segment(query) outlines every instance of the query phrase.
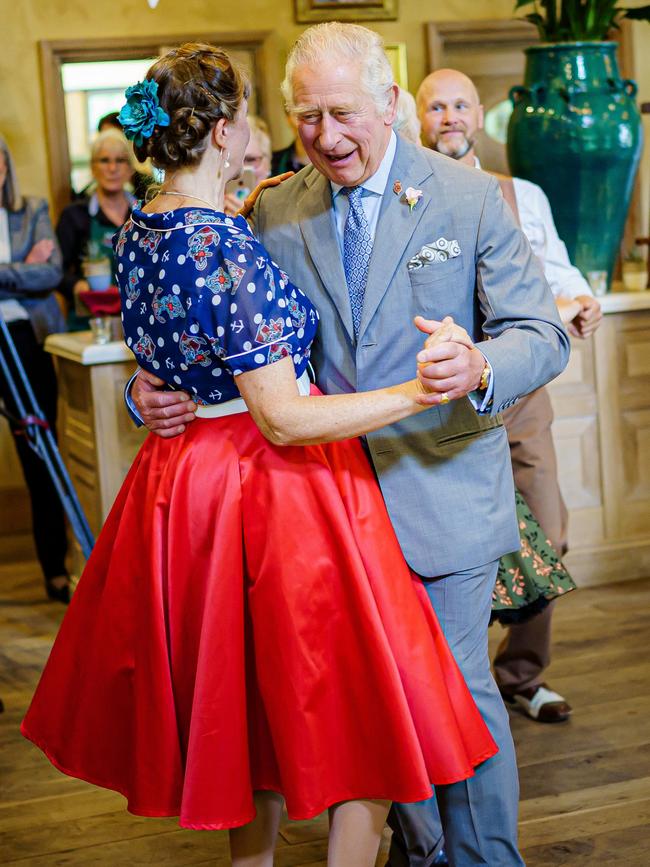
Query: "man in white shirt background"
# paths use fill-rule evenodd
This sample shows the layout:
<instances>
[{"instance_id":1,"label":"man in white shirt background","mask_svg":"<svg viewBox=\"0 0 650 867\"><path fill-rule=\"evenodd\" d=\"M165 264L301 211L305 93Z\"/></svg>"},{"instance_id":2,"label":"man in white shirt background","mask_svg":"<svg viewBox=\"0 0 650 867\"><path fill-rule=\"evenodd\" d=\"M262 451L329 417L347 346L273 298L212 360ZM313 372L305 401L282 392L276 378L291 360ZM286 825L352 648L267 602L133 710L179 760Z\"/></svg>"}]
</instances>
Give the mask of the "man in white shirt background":
<instances>
[{"instance_id":1,"label":"man in white shirt background","mask_svg":"<svg viewBox=\"0 0 650 867\"><path fill-rule=\"evenodd\" d=\"M567 549L567 512L558 486L556 458L551 435L552 409L546 389L542 388L525 397L502 414L507 429L516 484L553 545L561 556ZM580 272L571 263L565 246L557 233L548 199L540 187L523 179L497 176L503 192L534 252L542 262L545 275L570 334L583 339L594 333L602 318L600 306ZM569 719L571 708L567 701L544 684L542 676L550 662L552 605L539 615L527 622L510 627L497 652L494 662L495 677L504 698L531 718L541 722L561 722ZM469 166L481 168L475 150L476 133L483 127L484 112L475 85L463 72L451 69L440 69L425 77L415 98L424 143L439 152Z\"/></svg>"}]
</instances>

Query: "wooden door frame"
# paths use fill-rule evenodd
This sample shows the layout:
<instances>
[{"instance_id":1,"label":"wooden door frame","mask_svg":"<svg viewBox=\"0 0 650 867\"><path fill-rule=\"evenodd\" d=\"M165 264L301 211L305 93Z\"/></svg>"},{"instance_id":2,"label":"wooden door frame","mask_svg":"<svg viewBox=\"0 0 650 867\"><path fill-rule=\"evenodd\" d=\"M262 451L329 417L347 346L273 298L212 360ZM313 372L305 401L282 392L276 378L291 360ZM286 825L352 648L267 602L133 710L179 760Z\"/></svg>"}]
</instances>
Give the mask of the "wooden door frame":
<instances>
[{"instance_id":1,"label":"wooden door frame","mask_svg":"<svg viewBox=\"0 0 650 867\"><path fill-rule=\"evenodd\" d=\"M266 102L265 85L266 80L264 48L271 31L245 31L221 33L194 32L182 34L141 37L57 40L39 40L39 49L51 195L52 210L56 219L71 198L70 167L64 93L61 77L61 67L64 63L140 59L158 56L161 46L170 46L192 41L199 41L231 48L247 49L254 54L253 84L258 98L258 109L262 109Z\"/></svg>"},{"instance_id":2,"label":"wooden door frame","mask_svg":"<svg viewBox=\"0 0 650 867\"><path fill-rule=\"evenodd\" d=\"M470 21L440 21L428 22L426 26L429 72L446 66L445 57L446 46L450 45L474 47L499 46L509 45L523 48L539 42L536 28L529 22L517 19L487 19Z\"/></svg>"}]
</instances>

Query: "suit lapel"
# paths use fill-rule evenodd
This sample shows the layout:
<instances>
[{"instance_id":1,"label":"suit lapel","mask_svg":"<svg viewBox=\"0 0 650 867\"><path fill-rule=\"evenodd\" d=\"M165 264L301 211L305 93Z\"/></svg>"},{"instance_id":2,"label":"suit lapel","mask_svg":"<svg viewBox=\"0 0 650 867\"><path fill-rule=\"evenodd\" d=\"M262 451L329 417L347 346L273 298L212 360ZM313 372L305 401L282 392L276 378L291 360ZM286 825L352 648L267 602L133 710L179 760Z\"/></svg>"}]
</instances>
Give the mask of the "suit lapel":
<instances>
[{"instance_id":1,"label":"suit lapel","mask_svg":"<svg viewBox=\"0 0 650 867\"><path fill-rule=\"evenodd\" d=\"M410 186L417 188L433 173L430 163L422 156L417 146L406 143L398 136L397 149L381 205L369 269L359 334L360 339L372 320L386 292L401 261L405 250L424 215L432 205L431 198L425 195L411 212L403 197L403 193L398 195L393 192L393 186L396 181L400 181L403 191Z\"/></svg>"},{"instance_id":2,"label":"suit lapel","mask_svg":"<svg viewBox=\"0 0 650 867\"><path fill-rule=\"evenodd\" d=\"M322 175L314 169L305 180L306 188L299 203L298 211L301 215L300 222L300 229L310 255L326 290L332 298L351 341L354 341L352 314L345 275L335 228L330 182ZM307 292L309 287L304 287Z\"/></svg>"}]
</instances>

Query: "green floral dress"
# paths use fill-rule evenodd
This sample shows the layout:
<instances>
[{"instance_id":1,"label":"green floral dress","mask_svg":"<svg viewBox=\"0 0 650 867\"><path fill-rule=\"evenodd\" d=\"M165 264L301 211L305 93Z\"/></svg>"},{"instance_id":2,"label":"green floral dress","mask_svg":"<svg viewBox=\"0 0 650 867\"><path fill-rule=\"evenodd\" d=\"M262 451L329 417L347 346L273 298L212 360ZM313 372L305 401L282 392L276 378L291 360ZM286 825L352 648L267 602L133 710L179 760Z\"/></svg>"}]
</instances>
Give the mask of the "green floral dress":
<instances>
[{"instance_id":1,"label":"green floral dress","mask_svg":"<svg viewBox=\"0 0 650 867\"><path fill-rule=\"evenodd\" d=\"M576 585L534 517L521 494L516 490L516 505L521 541L521 547L519 551L501 558L492 600L492 611L491 622L498 621L505 624L517 623L528 619L546 607L550 601L575 589Z\"/></svg>"}]
</instances>

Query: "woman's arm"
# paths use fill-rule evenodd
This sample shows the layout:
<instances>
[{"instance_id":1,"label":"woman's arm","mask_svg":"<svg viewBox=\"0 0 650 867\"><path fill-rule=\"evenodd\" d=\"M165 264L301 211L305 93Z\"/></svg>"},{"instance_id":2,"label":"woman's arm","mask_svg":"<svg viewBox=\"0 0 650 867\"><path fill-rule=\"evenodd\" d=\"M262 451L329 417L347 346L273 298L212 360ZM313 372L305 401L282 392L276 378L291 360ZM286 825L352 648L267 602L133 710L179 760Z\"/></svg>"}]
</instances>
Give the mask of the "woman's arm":
<instances>
[{"instance_id":1,"label":"woman's arm","mask_svg":"<svg viewBox=\"0 0 650 867\"><path fill-rule=\"evenodd\" d=\"M30 252L24 261L18 261L0 265L0 286L24 297L32 293L40 293L56 289L61 279L61 254L52 227L46 202L42 201L38 203L34 211L28 212L27 219L32 224L28 227L31 238ZM53 245L46 261L40 261L37 255L30 262L30 254L41 241L49 241Z\"/></svg>"},{"instance_id":2,"label":"woman's arm","mask_svg":"<svg viewBox=\"0 0 650 867\"><path fill-rule=\"evenodd\" d=\"M279 445L302 444L331 441L360 435L400 420L442 402L444 398L441 388L431 390L415 380L375 391L308 398L299 395L292 361L287 358L265 367L237 375L237 385L258 427L269 440ZM143 369L128 383L125 398L130 414L157 435L167 438L181 434L193 419L196 408L188 393L181 391L164 391L165 381ZM424 347L431 349L443 343L455 342L462 343L471 349L473 345L467 332L447 317L427 340Z\"/></svg>"},{"instance_id":3,"label":"woman's arm","mask_svg":"<svg viewBox=\"0 0 650 867\"><path fill-rule=\"evenodd\" d=\"M417 402L417 397L426 391L416 379L397 385L367 392L307 397L298 394L292 358L286 358L269 365L236 376L237 386L254 420L265 437L276 445L306 445L345 439L362 435L428 409Z\"/></svg>"}]
</instances>

